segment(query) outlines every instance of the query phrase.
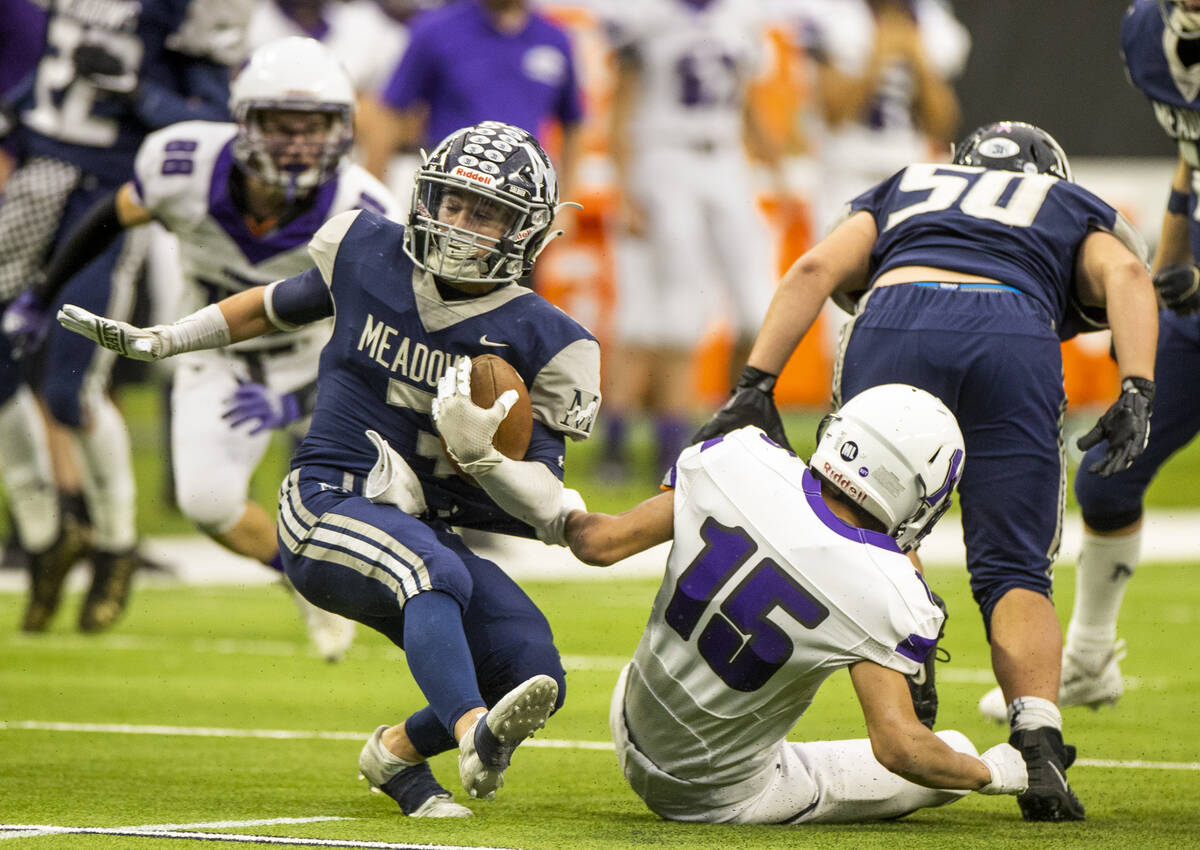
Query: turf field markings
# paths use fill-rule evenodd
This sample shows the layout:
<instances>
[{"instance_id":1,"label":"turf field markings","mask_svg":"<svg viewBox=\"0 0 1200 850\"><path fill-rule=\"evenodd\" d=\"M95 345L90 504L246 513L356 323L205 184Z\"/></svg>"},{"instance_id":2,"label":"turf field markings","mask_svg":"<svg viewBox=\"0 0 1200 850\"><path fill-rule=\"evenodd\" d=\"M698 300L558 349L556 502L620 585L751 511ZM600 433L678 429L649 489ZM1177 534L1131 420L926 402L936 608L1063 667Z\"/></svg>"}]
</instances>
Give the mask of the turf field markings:
<instances>
[{"instance_id":1,"label":"turf field markings","mask_svg":"<svg viewBox=\"0 0 1200 850\"><path fill-rule=\"evenodd\" d=\"M244 738L291 740L344 740L363 741L369 734L364 732L331 732L312 730L276 730L119 724L77 723L32 721L0 721L0 731L52 731L61 732L188 736L195 737ZM1079 766L1134 769L1200 771L1200 762L1171 762L1161 761L1078 759L1075 763ZM532 738L522 743L522 747L557 749L576 749L596 751L614 751L613 742L539 738Z\"/></svg>"},{"instance_id":2,"label":"turf field markings","mask_svg":"<svg viewBox=\"0 0 1200 850\"><path fill-rule=\"evenodd\" d=\"M112 835L161 839L168 838L233 843L292 846L344 848L363 848L367 850L511 850L507 848L435 844L419 844L337 839L307 838L229 833L221 833L140 827L70 827L45 825L0 824L0 839L46 835L85 834ZM320 820L348 820L342 817L341 818L282 819L246 824L261 825L282 824Z\"/></svg>"}]
</instances>

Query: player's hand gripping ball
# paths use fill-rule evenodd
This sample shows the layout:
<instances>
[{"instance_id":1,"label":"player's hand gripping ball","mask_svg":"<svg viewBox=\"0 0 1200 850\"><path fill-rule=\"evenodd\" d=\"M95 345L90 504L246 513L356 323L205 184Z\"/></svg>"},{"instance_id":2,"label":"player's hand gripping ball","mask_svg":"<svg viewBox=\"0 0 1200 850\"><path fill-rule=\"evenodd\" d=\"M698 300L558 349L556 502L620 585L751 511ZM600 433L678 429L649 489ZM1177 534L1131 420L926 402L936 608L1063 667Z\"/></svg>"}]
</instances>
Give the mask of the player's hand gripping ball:
<instances>
[{"instance_id":1,"label":"player's hand gripping ball","mask_svg":"<svg viewBox=\"0 0 1200 850\"><path fill-rule=\"evenodd\" d=\"M439 390L433 406L433 417L441 436L443 448L451 464L460 477L472 483L474 479L461 467L486 460L494 451L514 460L524 459L532 434L532 406L528 391L520 375L507 361L496 355L486 354L470 359L461 357L439 382Z\"/></svg>"}]
</instances>

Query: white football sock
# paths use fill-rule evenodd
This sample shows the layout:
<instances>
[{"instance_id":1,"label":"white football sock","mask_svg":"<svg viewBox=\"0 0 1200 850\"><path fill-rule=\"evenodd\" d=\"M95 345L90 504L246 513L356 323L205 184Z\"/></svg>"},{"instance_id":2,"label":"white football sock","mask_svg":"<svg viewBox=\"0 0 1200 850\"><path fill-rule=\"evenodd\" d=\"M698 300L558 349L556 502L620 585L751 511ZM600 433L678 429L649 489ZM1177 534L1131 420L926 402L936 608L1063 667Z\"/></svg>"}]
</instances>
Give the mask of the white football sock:
<instances>
[{"instance_id":1,"label":"white football sock","mask_svg":"<svg viewBox=\"0 0 1200 850\"><path fill-rule=\"evenodd\" d=\"M1085 660L1101 660L1111 652L1116 636L1118 615L1127 584L1137 566L1141 549L1141 528L1130 534L1116 537L1095 535L1085 528L1076 571L1076 595L1067 633L1066 646L1068 655Z\"/></svg>"},{"instance_id":2,"label":"white football sock","mask_svg":"<svg viewBox=\"0 0 1200 850\"><path fill-rule=\"evenodd\" d=\"M89 399L88 410L91 428L76 432L83 462L84 493L95 534L96 548L108 552L123 552L132 549L136 541L135 506L136 492L128 430L120 413L107 395L96 395Z\"/></svg>"},{"instance_id":3,"label":"white football sock","mask_svg":"<svg viewBox=\"0 0 1200 850\"><path fill-rule=\"evenodd\" d=\"M1012 701L1008 708L1010 727L1013 732L1050 727L1061 731L1062 725L1061 713L1054 703L1046 699L1035 697L1018 697Z\"/></svg>"},{"instance_id":4,"label":"white football sock","mask_svg":"<svg viewBox=\"0 0 1200 850\"><path fill-rule=\"evenodd\" d=\"M44 552L57 540L61 525L60 508L47 441L44 420L31 391L23 385L12 398L0 408L0 464L6 493L20 542L27 551L35 553Z\"/></svg>"}]
</instances>

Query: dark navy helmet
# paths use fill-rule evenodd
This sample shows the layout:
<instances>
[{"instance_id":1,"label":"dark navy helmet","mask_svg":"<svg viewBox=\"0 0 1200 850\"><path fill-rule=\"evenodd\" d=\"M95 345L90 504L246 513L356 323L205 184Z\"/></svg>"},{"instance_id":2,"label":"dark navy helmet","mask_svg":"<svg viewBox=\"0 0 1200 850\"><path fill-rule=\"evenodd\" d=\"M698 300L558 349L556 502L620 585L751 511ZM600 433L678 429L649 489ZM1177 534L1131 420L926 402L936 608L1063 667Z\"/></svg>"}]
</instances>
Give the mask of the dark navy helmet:
<instances>
[{"instance_id":1,"label":"dark navy helmet","mask_svg":"<svg viewBox=\"0 0 1200 850\"><path fill-rule=\"evenodd\" d=\"M418 267L454 284L485 285L517 280L529 274L541 249L557 233L550 230L558 204L557 176L551 161L534 137L523 129L497 121L485 121L450 134L428 155L416 173L410 217L405 238L405 251Z\"/></svg>"},{"instance_id":2,"label":"dark navy helmet","mask_svg":"<svg viewBox=\"0 0 1200 850\"><path fill-rule=\"evenodd\" d=\"M976 129L954 148L953 162L957 164L1028 173L1045 173L1070 181L1074 179L1064 150L1049 133L1029 123L1005 121L987 124Z\"/></svg>"}]
</instances>

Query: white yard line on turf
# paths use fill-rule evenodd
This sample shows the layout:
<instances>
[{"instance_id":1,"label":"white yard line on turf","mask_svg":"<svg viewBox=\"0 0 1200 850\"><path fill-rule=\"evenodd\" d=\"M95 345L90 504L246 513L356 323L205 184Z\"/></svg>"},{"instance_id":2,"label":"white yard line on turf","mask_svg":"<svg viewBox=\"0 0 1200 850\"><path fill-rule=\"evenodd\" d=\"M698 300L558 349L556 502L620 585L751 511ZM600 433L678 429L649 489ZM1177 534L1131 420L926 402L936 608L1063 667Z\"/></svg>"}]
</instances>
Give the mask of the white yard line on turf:
<instances>
[{"instance_id":1,"label":"white yard line on turf","mask_svg":"<svg viewBox=\"0 0 1200 850\"><path fill-rule=\"evenodd\" d=\"M41 731L208 737L301 740L363 740L369 735L365 732L332 732L301 730L267 730L149 725L46 722L42 721L0 721L0 731ZM1113 760L1079 759L1075 764L1079 766L1135 769L1200 771L1200 762L1160 762L1140 760ZM521 747L614 751L614 745L610 742L533 738L523 743Z\"/></svg>"},{"instance_id":2,"label":"white yard line on turf","mask_svg":"<svg viewBox=\"0 0 1200 850\"><path fill-rule=\"evenodd\" d=\"M307 838L193 831L147 827L71 827L50 825L0 824L0 839L59 834L91 834L154 838L169 838L217 842L287 846L346 848L363 848L367 850L509 850L508 848L455 845L401 843L335 839ZM349 820L345 818L321 818L264 820L245 823L247 825L282 825L323 820ZM224 823L213 823L210 827L222 827Z\"/></svg>"}]
</instances>

